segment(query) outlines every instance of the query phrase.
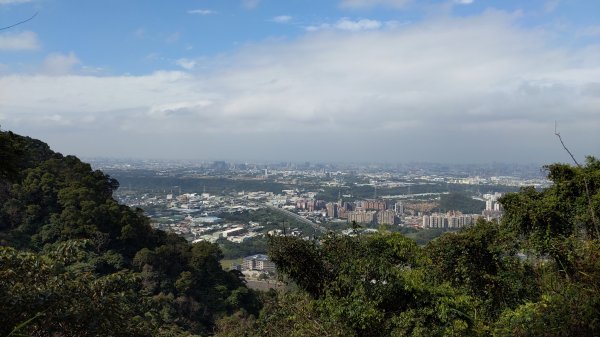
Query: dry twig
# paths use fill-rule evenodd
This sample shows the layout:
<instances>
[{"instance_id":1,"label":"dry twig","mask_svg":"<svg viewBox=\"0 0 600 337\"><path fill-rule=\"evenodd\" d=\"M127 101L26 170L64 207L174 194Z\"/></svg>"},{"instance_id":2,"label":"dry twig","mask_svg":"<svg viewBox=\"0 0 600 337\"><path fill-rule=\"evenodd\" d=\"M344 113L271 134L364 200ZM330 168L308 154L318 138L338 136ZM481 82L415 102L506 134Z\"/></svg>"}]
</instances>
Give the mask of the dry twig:
<instances>
[{"instance_id":1,"label":"dry twig","mask_svg":"<svg viewBox=\"0 0 600 337\"><path fill-rule=\"evenodd\" d=\"M37 16L39 12L35 12L32 16L27 19L24 20L16 23L9 26L4 27L0 27L0 31L9 29L14 27L25 23L32 20Z\"/></svg>"},{"instance_id":2,"label":"dry twig","mask_svg":"<svg viewBox=\"0 0 600 337\"><path fill-rule=\"evenodd\" d=\"M589 210L592 220L593 227L596 233L596 237L600 239L600 231L599 231L595 213L592 202L589 190L588 181L584 171L583 173L583 168L575 158L574 156L564 143L560 134L557 130L557 124L555 121L555 134L558 138L566 152L568 153L578 168L582 169L583 178L584 180L585 190L588 202L588 206Z\"/></svg>"}]
</instances>

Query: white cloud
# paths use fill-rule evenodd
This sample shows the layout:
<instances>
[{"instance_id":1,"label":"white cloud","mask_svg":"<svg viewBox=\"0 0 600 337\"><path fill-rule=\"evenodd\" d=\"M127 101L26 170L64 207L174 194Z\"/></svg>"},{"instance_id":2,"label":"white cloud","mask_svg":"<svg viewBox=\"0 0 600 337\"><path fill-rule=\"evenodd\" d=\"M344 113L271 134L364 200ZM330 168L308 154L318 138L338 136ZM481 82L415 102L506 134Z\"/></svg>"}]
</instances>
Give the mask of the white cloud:
<instances>
[{"instance_id":1,"label":"white cloud","mask_svg":"<svg viewBox=\"0 0 600 337\"><path fill-rule=\"evenodd\" d=\"M196 65L196 61L184 58L182 58L177 60L176 59L176 64L183 68L187 70L192 70Z\"/></svg>"},{"instance_id":2,"label":"white cloud","mask_svg":"<svg viewBox=\"0 0 600 337\"><path fill-rule=\"evenodd\" d=\"M207 9L195 9L193 10L188 10L187 14L194 14L206 16L205 15L217 14L217 12L213 10Z\"/></svg>"},{"instance_id":3,"label":"white cloud","mask_svg":"<svg viewBox=\"0 0 600 337\"><path fill-rule=\"evenodd\" d=\"M96 117L86 128L106 137L122 140L112 149L136 151L149 156L147 143L158 137L164 137L164 150L184 156L197 156L201 148L221 157L243 155L263 148L279 156L301 156L295 150L290 154L289 148L314 149L303 153L331 160L346 158L390 160L424 159L429 160L537 160L553 151L562 154L553 137L553 124L557 119L563 133L580 154L598 152L600 119L600 63L598 46L575 49L548 46L553 35L518 25L513 16L500 12L487 12L483 15L463 18L436 18L397 29L361 31L351 34L337 30L315 32L293 41L266 42L248 46L228 56L220 56L209 72L198 72L199 65L194 63L194 74L183 72L158 72L142 76L104 76L65 75L58 78L42 75L0 75L2 125L7 128L30 130L54 130L52 125L40 121L40 110L47 116L61 115L61 120L77 125L90 116ZM382 158L367 149L382 145L382 152L392 156ZM322 153L323 146L336 149L334 158ZM182 59L181 65L192 65L192 61Z\"/></svg>"},{"instance_id":4,"label":"white cloud","mask_svg":"<svg viewBox=\"0 0 600 337\"><path fill-rule=\"evenodd\" d=\"M43 73L48 75L55 76L64 75L72 73L75 67L81 63L80 61L72 51L68 54L54 53L47 56L44 61L42 67Z\"/></svg>"},{"instance_id":5,"label":"white cloud","mask_svg":"<svg viewBox=\"0 0 600 337\"><path fill-rule=\"evenodd\" d=\"M306 27L306 31L314 31L332 29L355 32L367 30L374 30L379 29L384 26L384 23L376 20L365 19L355 20L351 20L347 18L343 18L332 24L325 23L318 25L314 25ZM396 26L398 22L390 22L389 27Z\"/></svg>"},{"instance_id":6,"label":"white cloud","mask_svg":"<svg viewBox=\"0 0 600 337\"><path fill-rule=\"evenodd\" d=\"M292 19L292 17L288 15L280 15L272 18L272 21L278 23L287 23L291 21Z\"/></svg>"},{"instance_id":7,"label":"white cloud","mask_svg":"<svg viewBox=\"0 0 600 337\"><path fill-rule=\"evenodd\" d=\"M366 8L379 6L395 8L402 8L411 3L413 0L342 0L340 4L341 7L346 8L356 9L361 8Z\"/></svg>"},{"instance_id":8,"label":"white cloud","mask_svg":"<svg viewBox=\"0 0 600 337\"><path fill-rule=\"evenodd\" d=\"M260 3L260 0L242 0L242 6L247 9L253 9L257 7Z\"/></svg>"},{"instance_id":9,"label":"white cloud","mask_svg":"<svg viewBox=\"0 0 600 337\"><path fill-rule=\"evenodd\" d=\"M463 5L468 5L474 3L474 0L454 0L455 3Z\"/></svg>"},{"instance_id":10,"label":"white cloud","mask_svg":"<svg viewBox=\"0 0 600 337\"><path fill-rule=\"evenodd\" d=\"M207 100L200 100L202 101L186 102L179 102L164 104L154 105L150 107L146 113L147 117L160 120L164 120L172 118L173 116L180 117L192 114L197 111L202 110L212 105L212 102Z\"/></svg>"},{"instance_id":11,"label":"white cloud","mask_svg":"<svg viewBox=\"0 0 600 337\"><path fill-rule=\"evenodd\" d=\"M383 24L379 21L375 20L363 19L357 21L353 21L348 19L342 19L336 23L335 27L342 30L354 31L367 30L379 29Z\"/></svg>"},{"instance_id":12,"label":"white cloud","mask_svg":"<svg viewBox=\"0 0 600 337\"><path fill-rule=\"evenodd\" d=\"M40 43L37 34L33 32L29 31L25 31L17 33L8 33L0 34L0 50L11 51L32 50L36 50L40 48Z\"/></svg>"}]
</instances>

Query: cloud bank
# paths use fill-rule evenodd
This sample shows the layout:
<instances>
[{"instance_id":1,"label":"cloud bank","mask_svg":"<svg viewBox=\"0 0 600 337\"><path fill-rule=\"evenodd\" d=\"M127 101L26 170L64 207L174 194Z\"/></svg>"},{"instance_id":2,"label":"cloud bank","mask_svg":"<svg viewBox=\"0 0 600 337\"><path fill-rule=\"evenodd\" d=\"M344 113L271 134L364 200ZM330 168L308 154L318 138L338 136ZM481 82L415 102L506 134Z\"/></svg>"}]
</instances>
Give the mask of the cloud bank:
<instances>
[{"instance_id":1,"label":"cloud bank","mask_svg":"<svg viewBox=\"0 0 600 337\"><path fill-rule=\"evenodd\" d=\"M0 51L19 51L36 50L40 48L40 43L37 34L33 32L29 31L24 31L17 33L4 33L0 34Z\"/></svg>"},{"instance_id":2,"label":"cloud bank","mask_svg":"<svg viewBox=\"0 0 600 337\"><path fill-rule=\"evenodd\" d=\"M221 58L210 71L194 71L205 68L206 59L177 61L187 71L160 71L142 76L86 76L61 72L59 76L14 74L0 77L0 124L20 130L52 134L58 145L75 152L83 150L70 143L68 133L79 132L76 137L101 137L106 140L104 155L126 155L135 152L141 156L161 157L160 150L176 157L192 157L309 160L366 160L389 161L415 160L446 161L548 161L553 154L562 158L553 136L554 121L558 121L562 133L581 154L594 153L600 143L600 46L591 45L578 49L549 47L550 34L519 26L512 15L492 10L482 15L463 18L437 18L417 24L390 29L319 30L294 41L265 42L247 46L230 55ZM72 130L60 138L57 130Z\"/></svg>"},{"instance_id":3,"label":"cloud bank","mask_svg":"<svg viewBox=\"0 0 600 337\"><path fill-rule=\"evenodd\" d=\"M195 9L191 10L188 10L187 14L193 14L205 16L208 15L217 14L217 12L213 10L207 9Z\"/></svg>"}]
</instances>

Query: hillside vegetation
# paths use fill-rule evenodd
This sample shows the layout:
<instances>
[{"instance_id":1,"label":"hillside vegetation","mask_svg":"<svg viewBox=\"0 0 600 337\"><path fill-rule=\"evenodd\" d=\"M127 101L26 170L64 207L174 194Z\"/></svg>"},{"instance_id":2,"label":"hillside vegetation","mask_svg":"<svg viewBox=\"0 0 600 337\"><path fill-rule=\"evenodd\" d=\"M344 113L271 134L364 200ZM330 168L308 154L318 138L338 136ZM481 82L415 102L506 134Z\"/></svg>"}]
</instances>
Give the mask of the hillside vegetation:
<instances>
[{"instance_id":1,"label":"hillside vegetation","mask_svg":"<svg viewBox=\"0 0 600 337\"><path fill-rule=\"evenodd\" d=\"M197 334L204 335L211 333L216 319L240 310L257 314L259 307L256 295L245 287L238 274L222 270L219 261L223 255L216 245L207 243L189 244L180 237L152 229L140 210L120 205L111 197L119 182L73 157L52 152L45 143L8 132L0 132L0 310L0 335L27 336L163 336Z\"/></svg>"}]
</instances>

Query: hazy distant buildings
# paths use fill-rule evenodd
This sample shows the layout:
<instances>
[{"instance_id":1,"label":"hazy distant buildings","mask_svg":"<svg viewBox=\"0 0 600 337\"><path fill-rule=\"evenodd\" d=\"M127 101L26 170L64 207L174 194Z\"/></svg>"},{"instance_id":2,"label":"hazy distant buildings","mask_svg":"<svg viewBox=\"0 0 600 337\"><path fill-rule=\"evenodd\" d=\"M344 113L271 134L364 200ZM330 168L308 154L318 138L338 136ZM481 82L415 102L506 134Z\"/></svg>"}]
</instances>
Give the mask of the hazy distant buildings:
<instances>
[{"instance_id":1,"label":"hazy distant buildings","mask_svg":"<svg viewBox=\"0 0 600 337\"><path fill-rule=\"evenodd\" d=\"M315 200L313 199L298 199L296 202L296 208L300 210L307 210L311 212L314 211L315 207Z\"/></svg>"},{"instance_id":2,"label":"hazy distant buildings","mask_svg":"<svg viewBox=\"0 0 600 337\"><path fill-rule=\"evenodd\" d=\"M347 214L349 223L354 222L359 223L370 224L375 222L376 216L377 211L370 211L358 210L356 211L348 212Z\"/></svg>"},{"instance_id":3,"label":"hazy distant buildings","mask_svg":"<svg viewBox=\"0 0 600 337\"><path fill-rule=\"evenodd\" d=\"M326 204L327 216L328 217L333 219L338 218L338 204L336 203L331 203L331 202Z\"/></svg>"},{"instance_id":4,"label":"hazy distant buildings","mask_svg":"<svg viewBox=\"0 0 600 337\"><path fill-rule=\"evenodd\" d=\"M404 206L402 202L401 201L394 203L394 210L398 216L402 216L404 213Z\"/></svg>"},{"instance_id":5,"label":"hazy distant buildings","mask_svg":"<svg viewBox=\"0 0 600 337\"><path fill-rule=\"evenodd\" d=\"M369 200L365 200L357 202L357 210L362 210L366 211L373 210L386 210L387 208L386 202L382 200L368 199Z\"/></svg>"},{"instance_id":6,"label":"hazy distant buildings","mask_svg":"<svg viewBox=\"0 0 600 337\"><path fill-rule=\"evenodd\" d=\"M311 212L318 210L324 209L326 206L326 202L322 200L308 199L298 199L295 205L297 210L305 210Z\"/></svg>"},{"instance_id":7,"label":"hazy distant buildings","mask_svg":"<svg viewBox=\"0 0 600 337\"><path fill-rule=\"evenodd\" d=\"M393 225L397 224L398 217L397 216L395 211L391 210L385 210L377 212L377 222L378 224L389 225Z\"/></svg>"},{"instance_id":8,"label":"hazy distant buildings","mask_svg":"<svg viewBox=\"0 0 600 337\"><path fill-rule=\"evenodd\" d=\"M214 163L213 161L212 168L216 171L224 171L229 169L229 165L227 162L223 161L215 161Z\"/></svg>"},{"instance_id":9,"label":"hazy distant buildings","mask_svg":"<svg viewBox=\"0 0 600 337\"><path fill-rule=\"evenodd\" d=\"M503 208L498 200L504 194L496 192L492 194L484 194L483 197L486 202L486 207L482 214L487 220L497 220L502 217L503 212Z\"/></svg>"},{"instance_id":10,"label":"hazy distant buildings","mask_svg":"<svg viewBox=\"0 0 600 337\"><path fill-rule=\"evenodd\" d=\"M339 203L341 206L342 207L338 207L338 218L341 219L347 219L348 217L348 213L354 210L355 208L353 203L343 202L340 201Z\"/></svg>"},{"instance_id":11,"label":"hazy distant buildings","mask_svg":"<svg viewBox=\"0 0 600 337\"><path fill-rule=\"evenodd\" d=\"M347 220L349 223L353 222L367 224L377 224L394 225L398 223L398 218L396 214L393 210L371 211L357 210L359 211L353 211L347 212Z\"/></svg>"},{"instance_id":12,"label":"hazy distant buildings","mask_svg":"<svg viewBox=\"0 0 600 337\"><path fill-rule=\"evenodd\" d=\"M484 194L483 197L486 201L486 206L485 210L488 211L502 211L502 207L498 200L504 194L500 193L497 192L493 194Z\"/></svg>"}]
</instances>

